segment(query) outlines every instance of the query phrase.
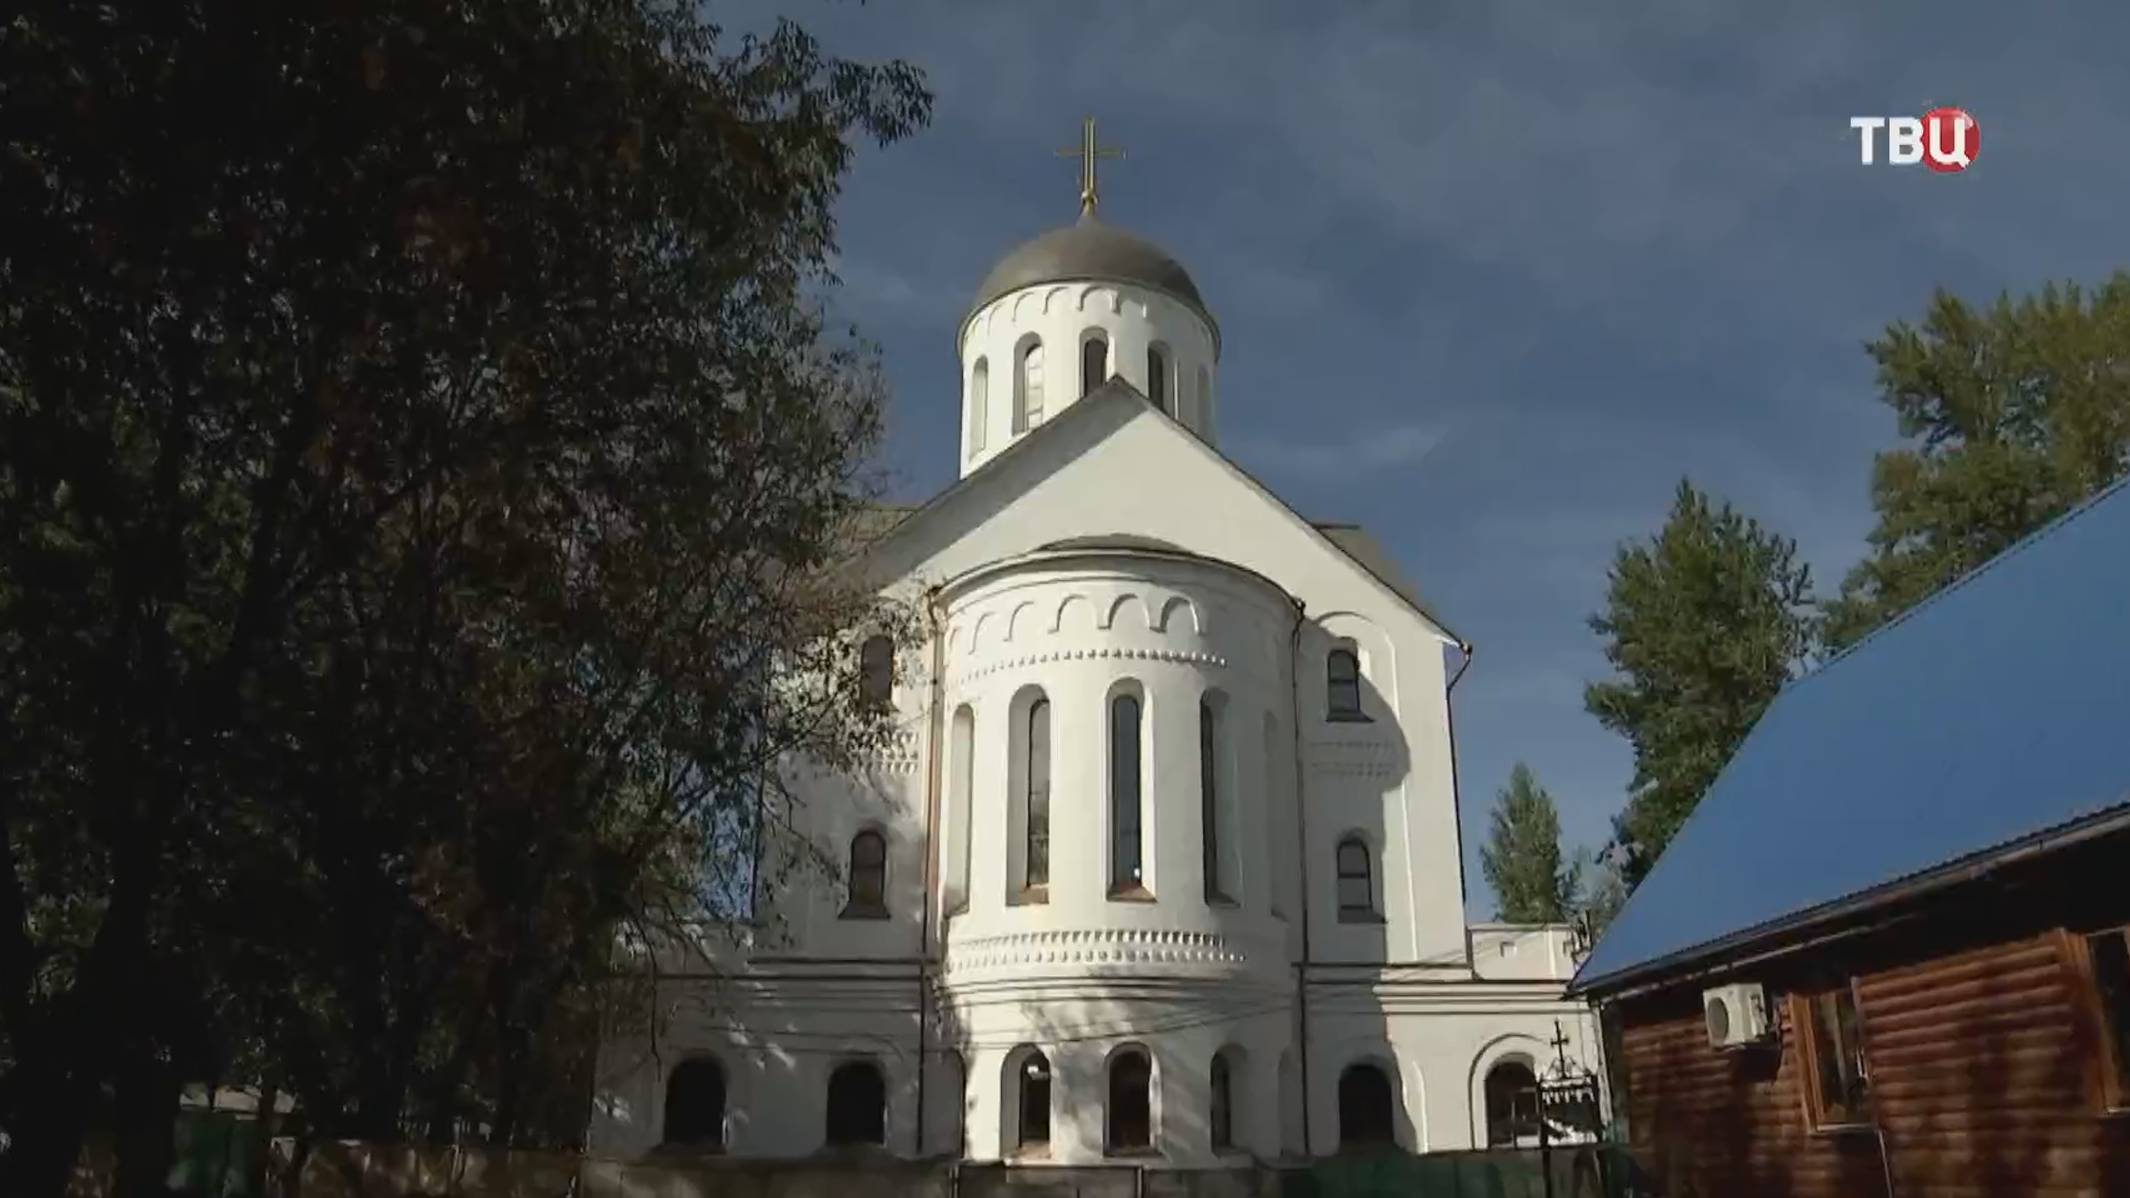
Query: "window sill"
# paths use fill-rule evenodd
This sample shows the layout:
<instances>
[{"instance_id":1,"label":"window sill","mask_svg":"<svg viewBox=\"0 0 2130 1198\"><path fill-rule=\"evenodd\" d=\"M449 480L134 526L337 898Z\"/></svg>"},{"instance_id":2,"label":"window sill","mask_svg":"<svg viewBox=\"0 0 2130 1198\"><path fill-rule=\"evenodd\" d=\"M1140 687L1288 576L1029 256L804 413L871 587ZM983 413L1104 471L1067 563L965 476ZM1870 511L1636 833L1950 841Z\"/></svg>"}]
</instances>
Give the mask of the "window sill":
<instances>
[{"instance_id":1,"label":"window sill","mask_svg":"<svg viewBox=\"0 0 2130 1198\"><path fill-rule=\"evenodd\" d=\"M1104 1154L1106 1158L1119 1159L1146 1159L1159 1158L1161 1154L1157 1149L1152 1146L1125 1148L1105 1148Z\"/></svg>"},{"instance_id":2,"label":"window sill","mask_svg":"<svg viewBox=\"0 0 2130 1198\"><path fill-rule=\"evenodd\" d=\"M1327 714L1326 723L1344 723L1367 724L1375 722L1373 718L1364 713L1331 712Z\"/></svg>"},{"instance_id":3,"label":"window sill","mask_svg":"<svg viewBox=\"0 0 2130 1198\"><path fill-rule=\"evenodd\" d=\"M1019 1147L1009 1154L1008 1159L1016 1161L1048 1161L1051 1157L1051 1151L1048 1143L1037 1145L1031 1145Z\"/></svg>"},{"instance_id":4,"label":"window sill","mask_svg":"<svg viewBox=\"0 0 2130 1198\"><path fill-rule=\"evenodd\" d=\"M1023 886L1009 901L1010 906L1033 905L1047 905L1048 901L1047 885Z\"/></svg>"},{"instance_id":5,"label":"window sill","mask_svg":"<svg viewBox=\"0 0 2130 1198\"><path fill-rule=\"evenodd\" d=\"M1130 886L1111 890L1107 896L1109 901L1118 902L1151 903L1155 901L1155 895L1140 885L1134 884Z\"/></svg>"},{"instance_id":6,"label":"window sill","mask_svg":"<svg viewBox=\"0 0 2130 1198\"><path fill-rule=\"evenodd\" d=\"M1878 1129L1876 1125L1868 1122L1860 1123L1846 1123L1815 1125L1810 1129L1812 1135L1824 1137L1834 1137L1868 1135L1875 1135Z\"/></svg>"},{"instance_id":7,"label":"window sill","mask_svg":"<svg viewBox=\"0 0 2130 1198\"><path fill-rule=\"evenodd\" d=\"M1338 913L1338 922L1344 924L1382 925L1387 922L1380 912L1341 909Z\"/></svg>"},{"instance_id":8,"label":"window sill","mask_svg":"<svg viewBox=\"0 0 2130 1198\"><path fill-rule=\"evenodd\" d=\"M1206 895L1205 902L1208 907L1227 910L1239 909L1241 905L1238 901L1225 895L1217 893Z\"/></svg>"},{"instance_id":9,"label":"window sill","mask_svg":"<svg viewBox=\"0 0 2130 1198\"><path fill-rule=\"evenodd\" d=\"M838 914L838 920L869 921L883 921L890 918L890 912L883 907L847 907Z\"/></svg>"}]
</instances>

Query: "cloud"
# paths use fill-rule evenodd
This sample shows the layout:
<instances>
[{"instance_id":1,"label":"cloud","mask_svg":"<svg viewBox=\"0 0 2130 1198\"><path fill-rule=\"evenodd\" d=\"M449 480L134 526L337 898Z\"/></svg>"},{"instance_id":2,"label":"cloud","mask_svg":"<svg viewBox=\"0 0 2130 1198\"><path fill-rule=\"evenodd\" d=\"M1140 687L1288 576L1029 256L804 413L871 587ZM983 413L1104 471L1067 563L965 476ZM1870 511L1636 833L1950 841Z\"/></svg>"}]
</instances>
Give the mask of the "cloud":
<instances>
[{"instance_id":1,"label":"cloud","mask_svg":"<svg viewBox=\"0 0 2130 1198\"><path fill-rule=\"evenodd\" d=\"M1408 423L1328 441L1248 440L1235 447L1234 456L1245 463L1262 465L1273 472L1322 477L1341 477L1416 465L1441 445L1447 432L1440 424Z\"/></svg>"}]
</instances>

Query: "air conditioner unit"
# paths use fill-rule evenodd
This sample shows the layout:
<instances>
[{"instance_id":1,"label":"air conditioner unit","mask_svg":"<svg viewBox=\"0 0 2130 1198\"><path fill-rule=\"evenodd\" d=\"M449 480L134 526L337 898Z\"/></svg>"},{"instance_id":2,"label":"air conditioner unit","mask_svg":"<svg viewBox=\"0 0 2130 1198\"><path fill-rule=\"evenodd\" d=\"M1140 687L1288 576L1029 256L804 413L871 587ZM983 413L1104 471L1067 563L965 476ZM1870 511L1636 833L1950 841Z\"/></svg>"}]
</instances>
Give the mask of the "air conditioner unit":
<instances>
[{"instance_id":1,"label":"air conditioner unit","mask_svg":"<svg viewBox=\"0 0 2130 1198\"><path fill-rule=\"evenodd\" d=\"M1766 1041L1772 1034L1765 992L1759 984L1737 983L1704 990L1703 1000L1708 1038L1711 1046L1720 1049L1735 1049Z\"/></svg>"}]
</instances>

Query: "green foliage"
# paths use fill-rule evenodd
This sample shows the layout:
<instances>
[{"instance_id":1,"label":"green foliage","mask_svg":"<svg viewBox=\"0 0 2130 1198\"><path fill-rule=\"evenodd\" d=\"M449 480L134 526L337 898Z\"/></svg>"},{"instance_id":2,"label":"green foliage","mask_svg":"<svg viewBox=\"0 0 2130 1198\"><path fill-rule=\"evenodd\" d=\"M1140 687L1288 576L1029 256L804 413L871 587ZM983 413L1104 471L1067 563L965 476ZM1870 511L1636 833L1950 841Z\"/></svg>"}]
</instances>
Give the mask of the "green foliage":
<instances>
[{"instance_id":1,"label":"green foliage","mask_svg":"<svg viewBox=\"0 0 2130 1198\"><path fill-rule=\"evenodd\" d=\"M1507 786L1497 792L1497 805L1492 813L1489 843L1480 849L1483 873L1498 898L1497 918L1514 923L1565 922L1576 907L1580 880L1580 862L1563 863L1558 814L1554 801L1524 763L1515 764Z\"/></svg>"},{"instance_id":2,"label":"green foliage","mask_svg":"<svg viewBox=\"0 0 2130 1198\"><path fill-rule=\"evenodd\" d=\"M1607 727L1627 737L1634 748L1635 770L1625 811L1615 818L1613 851L1626 886L1638 884L1768 704L1805 659L1814 642L1808 567L1796 560L1795 544L1709 498L1682 479L1668 521L1651 542L1621 546L1610 571L1606 611L1591 618L1591 627L1606 639L1606 657L1620 677L1586 687L1585 707Z\"/></svg>"},{"instance_id":3,"label":"green foliage","mask_svg":"<svg viewBox=\"0 0 2130 1198\"><path fill-rule=\"evenodd\" d=\"M2130 273L2118 272L2090 296L2075 284L2051 287L2015 303L2005 297L1981 311L1942 291L1935 295L1921 328L1897 322L1867 348L1877 363L1881 397L1899 416L1901 433L1916 444L1877 455L1872 488L1879 521L1870 535L1872 554L1851 571L1827 612L1827 640L1836 648L1848 645L2116 479L2130 466Z\"/></svg>"},{"instance_id":4,"label":"green foliage","mask_svg":"<svg viewBox=\"0 0 2130 1198\"><path fill-rule=\"evenodd\" d=\"M298 1094L310 1135L389 1135L468 1122L507 1144L566 1138L582 1126L584 1032L596 1019L617 930L689 923L703 872L759 880L729 830L789 825L775 760L847 763L883 733L850 703L849 629L901 620L829 570L862 506L882 387L872 352L829 337L807 296L828 279L832 202L857 136L889 142L925 119L930 101L913 70L830 60L796 27L729 45L688 6L658 0L92 5L47 0L14 13L0 47L0 194L0 663L0 1117L16 1147L0 1159L0 1193L56 1196L88 1122L112 1118L128 1192L156 1181L176 1079L245 1077Z\"/></svg>"}]
</instances>

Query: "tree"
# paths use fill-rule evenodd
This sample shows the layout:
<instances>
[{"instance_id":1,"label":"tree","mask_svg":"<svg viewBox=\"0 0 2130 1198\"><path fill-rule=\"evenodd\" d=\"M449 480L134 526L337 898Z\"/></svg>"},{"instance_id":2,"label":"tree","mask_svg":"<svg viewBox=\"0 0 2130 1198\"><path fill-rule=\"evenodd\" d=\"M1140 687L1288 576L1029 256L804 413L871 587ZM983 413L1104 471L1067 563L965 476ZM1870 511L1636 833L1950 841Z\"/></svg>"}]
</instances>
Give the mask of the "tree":
<instances>
[{"instance_id":1,"label":"tree","mask_svg":"<svg viewBox=\"0 0 2130 1198\"><path fill-rule=\"evenodd\" d=\"M1627 886L1639 883L1773 697L1804 661L1814 642L1808 566L1796 560L1795 545L1681 480L1668 521L1651 542L1621 546L1610 571L1606 610L1589 621L1606 642L1605 654L1620 678L1588 685L1584 705L1604 726L1629 738L1636 766L1626 807L1614 821L1614 847Z\"/></svg>"},{"instance_id":2,"label":"tree","mask_svg":"<svg viewBox=\"0 0 2130 1198\"><path fill-rule=\"evenodd\" d=\"M93 1122L111 1126L124 1194L159 1189L178 1083L243 1075L297 1094L308 1135L400 1135L411 1120L474 1117L514 1143L574 1067L546 1046L590 1009L620 927L676 920L736 810L778 824L774 759L846 760L880 730L849 706L847 630L889 614L828 570L859 507L882 394L873 354L828 335L814 302L833 248L830 207L857 136L890 142L925 120L930 100L912 69L832 60L795 26L729 45L686 4L629 0L83 6L42 0L16 12L0 45L0 195L0 712L0 1101L0 1193L56 1197Z\"/></svg>"},{"instance_id":3,"label":"tree","mask_svg":"<svg viewBox=\"0 0 2130 1198\"><path fill-rule=\"evenodd\" d=\"M1553 798L1540 786L1528 766L1520 762L1514 766L1507 786L1498 791L1488 844L1480 849L1483 873L1497 897L1499 919L1516 923L1553 923L1566 921L1576 904L1580 870L1579 863L1563 863L1558 815Z\"/></svg>"},{"instance_id":4,"label":"tree","mask_svg":"<svg viewBox=\"0 0 2130 1198\"><path fill-rule=\"evenodd\" d=\"M2116 479L2130 466L2130 273L2118 272L2090 296L2075 284L2052 285L2015 303L2003 296L1985 312L1939 290L1920 328L1898 321L1866 348L1877 363L1881 399L1898 413L1901 432L1916 444L1876 455L1872 489L1878 521L1870 536L1871 555L1853 569L1827 610L1827 640L1837 649L1848 645Z\"/></svg>"}]
</instances>

